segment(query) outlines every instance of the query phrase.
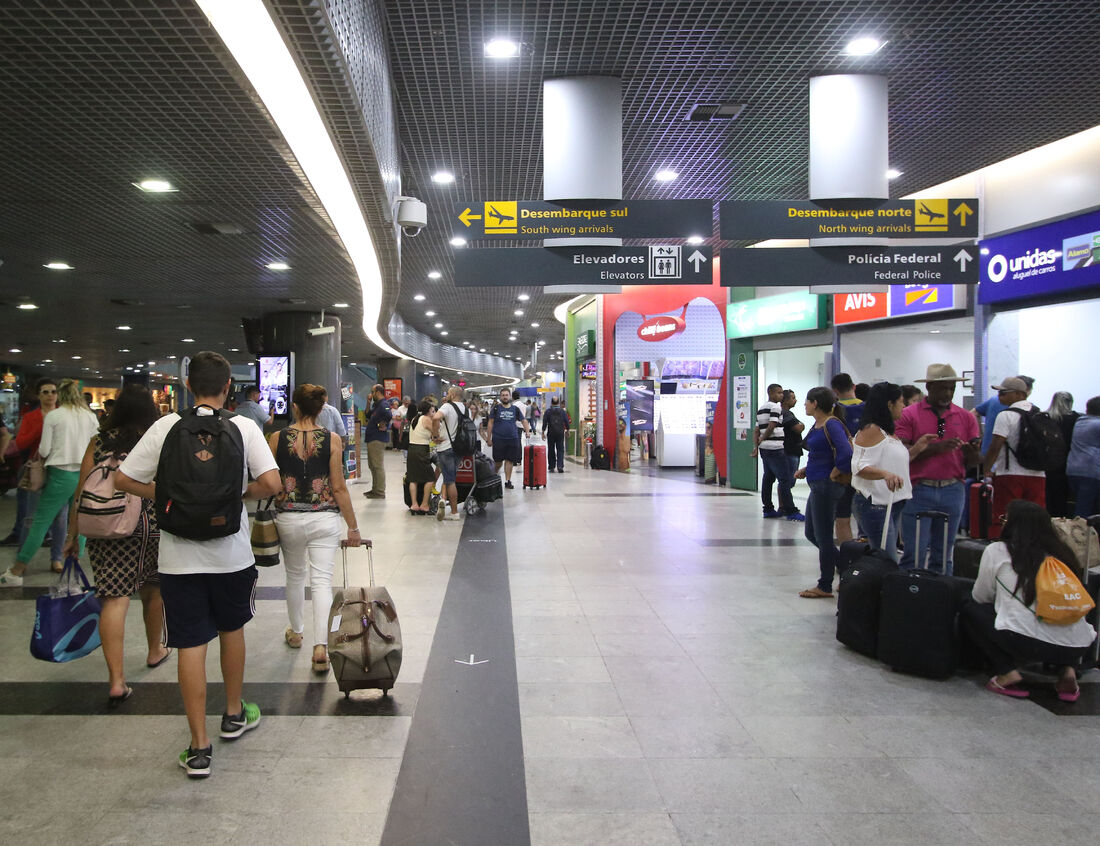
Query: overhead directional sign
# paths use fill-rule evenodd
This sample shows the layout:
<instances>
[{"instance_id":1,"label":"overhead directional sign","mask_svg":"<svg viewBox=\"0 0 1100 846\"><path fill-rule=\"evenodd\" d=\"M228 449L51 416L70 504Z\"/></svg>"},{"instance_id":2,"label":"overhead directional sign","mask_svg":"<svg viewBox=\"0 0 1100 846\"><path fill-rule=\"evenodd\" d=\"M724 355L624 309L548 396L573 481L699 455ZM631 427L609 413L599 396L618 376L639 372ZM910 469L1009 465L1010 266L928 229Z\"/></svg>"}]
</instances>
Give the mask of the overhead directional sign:
<instances>
[{"instance_id":1,"label":"overhead directional sign","mask_svg":"<svg viewBox=\"0 0 1100 846\"><path fill-rule=\"evenodd\" d=\"M862 247L786 248L722 249L721 254L721 285L726 286L759 286L860 285L938 285L975 283L978 279L978 249L972 246L958 247Z\"/></svg>"},{"instance_id":2,"label":"overhead directional sign","mask_svg":"<svg viewBox=\"0 0 1100 846\"><path fill-rule=\"evenodd\" d=\"M710 284L712 248L675 245L629 247L493 248L460 250L455 252L455 285L461 287L578 284L605 285Z\"/></svg>"},{"instance_id":3,"label":"overhead directional sign","mask_svg":"<svg viewBox=\"0 0 1100 846\"><path fill-rule=\"evenodd\" d=\"M457 206L455 232L467 238L543 239L565 237L664 238L710 237L713 229L713 199L681 200L572 201L566 204L511 200L478 202Z\"/></svg>"},{"instance_id":4,"label":"overhead directional sign","mask_svg":"<svg viewBox=\"0 0 1100 846\"><path fill-rule=\"evenodd\" d=\"M776 238L832 238L871 237L894 238L965 238L978 236L978 199L882 200L873 199L830 201L721 201L720 206L720 235L726 240L758 240Z\"/></svg>"}]
</instances>

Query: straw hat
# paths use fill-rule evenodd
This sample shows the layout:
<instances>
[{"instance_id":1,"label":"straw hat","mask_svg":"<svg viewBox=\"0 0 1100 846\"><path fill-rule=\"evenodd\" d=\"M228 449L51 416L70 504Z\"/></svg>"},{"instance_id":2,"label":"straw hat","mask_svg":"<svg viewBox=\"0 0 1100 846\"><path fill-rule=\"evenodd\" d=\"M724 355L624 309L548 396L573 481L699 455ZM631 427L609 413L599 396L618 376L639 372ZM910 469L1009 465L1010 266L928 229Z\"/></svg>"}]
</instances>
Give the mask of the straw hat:
<instances>
[{"instance_id":1,"label":"straw hat","mask_svg":"<svg viewBox=\"0 0 1100 846\"><path fill-rule=\"evenodd\" d=\"M930 364L926 371L926 377L923 379L916 379L915 382L920 383L937 382L944 381L959 382L964 381L962 377L958 376L953 367L947 364Z\"/></svg>"}]
</instances>

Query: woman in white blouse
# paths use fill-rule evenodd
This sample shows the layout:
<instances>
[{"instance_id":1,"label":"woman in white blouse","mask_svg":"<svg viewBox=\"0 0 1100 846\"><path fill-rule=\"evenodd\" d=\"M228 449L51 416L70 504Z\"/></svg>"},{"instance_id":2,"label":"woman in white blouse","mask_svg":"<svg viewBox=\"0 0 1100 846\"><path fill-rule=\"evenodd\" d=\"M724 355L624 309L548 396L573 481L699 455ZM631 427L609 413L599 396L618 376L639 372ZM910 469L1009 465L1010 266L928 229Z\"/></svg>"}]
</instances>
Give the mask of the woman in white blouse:
<instances>
[{"instance_id":1,"label":"woman in white blouse","mask_svg":"<svg viewBox=\"0 0 1100 846\"><path fill-rule=\"evenodd\" d=\"M934 435L925 435L910 449L894 436L894 427L905 406L901 386L883 381L872 387L864 408L861 428L853 442L852 470L853 474L852 485L856 492L852 505L862 532L873 549L883 548L896 562L898 529L905 500L912 498L912 486L909 474L910 460L921 452ZM890 526L885 527L887 506L891 501ZM884 528L888 528L885 545L881 547Z\"/></svg>"},{"instance_id":2,"label":"woman in white blouse","mask_svg":"<svg viewBox=\"0 0 1100 846\"><path fill-rule=\"evenodd\" d=\"M1019 686L1023 678L1018 668L1031 662L1050 664L1061 668L1055 691L1059 700L1074 703L1080 695L1075 667L1094 642L1097 631L1083 618L1069 624L1054 624L1043 621L1036 614L1036 576L1043 561L1049 556L1057 558L1077 574L1081 572L1076 556L1053 528L1049 514L1044 508L1030 501L1014 500L1008 504L1001 541L990 544L982 555L978 577L972 590L973 602L964 606L960 619L962 627L986 656L995 674L985 685L991 692L1015 698L1027 698L1031 692Z\"/></svg>"}]
</instances>

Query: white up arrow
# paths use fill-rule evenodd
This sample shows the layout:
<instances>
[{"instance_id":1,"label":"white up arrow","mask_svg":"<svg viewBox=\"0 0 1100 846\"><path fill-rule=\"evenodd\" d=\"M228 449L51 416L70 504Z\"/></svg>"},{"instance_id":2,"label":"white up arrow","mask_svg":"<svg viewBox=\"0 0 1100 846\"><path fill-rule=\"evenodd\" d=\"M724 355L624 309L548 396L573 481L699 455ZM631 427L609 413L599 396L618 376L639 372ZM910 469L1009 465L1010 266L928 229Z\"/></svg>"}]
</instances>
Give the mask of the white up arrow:
<instances>
[{"instance_id":1,"label":"white up arrow","mask_svg":"<svg viewBox=\"0 0 1100 846\"><path fill-rule=\"evenodd\" d=\"M483 660L479 661L475 661L475 655L471 654L468 661L463 661L455 658L455 663L464 664L462 665L472 666L480 664L489 663L488 659Z\"/></svg>"},{"instance_id":2,"label":"white up arrow","mask_svg":"<svg viewBox=\"0 0 1100 846\"><path fill-rule=\"evenodd\" d=\"M965 249L961 249L952 259L959 263L960 272L966 273L967 264L974 259Z\"/></svg>"},{"instance_id":3,"label":"white up arrow","mask_svg":"<svg viewBox=\"0 0 1100 846\"><path fill-rule=\"evenodd\" d=\"M707 262L707 259L700 251L696 250L688 257L687 262L694 264L694 273L699 273L701 263Z\"/></svg>"}]
</instances>

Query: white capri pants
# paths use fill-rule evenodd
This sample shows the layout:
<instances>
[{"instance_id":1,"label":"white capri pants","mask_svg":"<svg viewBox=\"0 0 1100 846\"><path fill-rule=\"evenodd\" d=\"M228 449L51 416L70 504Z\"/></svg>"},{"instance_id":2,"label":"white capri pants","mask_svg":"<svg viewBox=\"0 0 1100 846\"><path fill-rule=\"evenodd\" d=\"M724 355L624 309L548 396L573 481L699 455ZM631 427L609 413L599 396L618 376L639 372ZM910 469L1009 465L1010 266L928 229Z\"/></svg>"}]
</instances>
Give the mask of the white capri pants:
<instances>
[{"instance_id":1,"label":"white capri pants","mask_svg":"<svg viewBox=\"0 0 1100 846\"><path fill-rule=\"evenodd\" d=\"M308 575L311 591L313 610L313 645L328 645L328 618L333 595L332 580L336 555L344 522L337 511L316 512L279 512L276 520L286 573L286 600L290 627L295 633L304 634L305 583Z\"/></svg>"}]
</instances>

